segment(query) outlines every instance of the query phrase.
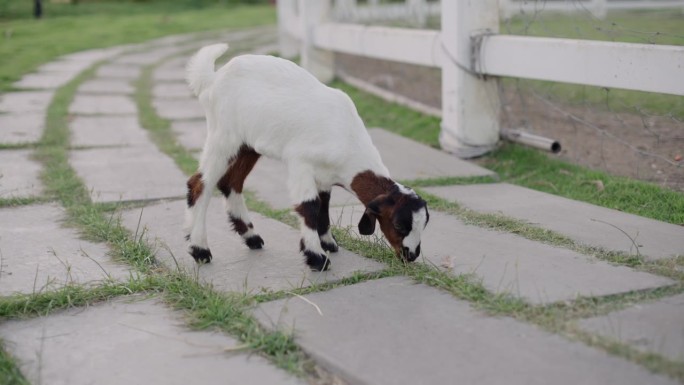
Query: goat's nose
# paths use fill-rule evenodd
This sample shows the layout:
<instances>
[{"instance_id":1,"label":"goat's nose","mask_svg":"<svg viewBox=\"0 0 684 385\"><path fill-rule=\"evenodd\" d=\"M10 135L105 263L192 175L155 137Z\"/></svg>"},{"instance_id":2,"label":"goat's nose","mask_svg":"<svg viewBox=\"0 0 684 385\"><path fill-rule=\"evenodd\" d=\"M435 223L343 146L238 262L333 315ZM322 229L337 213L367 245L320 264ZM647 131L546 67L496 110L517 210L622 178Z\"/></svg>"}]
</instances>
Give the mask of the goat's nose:
<instances>
[{"instance_id":1,"label":"goat's nose","mask_svg":"<svg viewBox=\"0 0 684 385\"><path fill-rule=\"evenodd\" d=\"M419 253L419 248L417 248L416 252L411 252L408 247L403 247L402 250L402 254L403 258L410 262L413 262L418 257Z\"/></svg>"}]
</instances>

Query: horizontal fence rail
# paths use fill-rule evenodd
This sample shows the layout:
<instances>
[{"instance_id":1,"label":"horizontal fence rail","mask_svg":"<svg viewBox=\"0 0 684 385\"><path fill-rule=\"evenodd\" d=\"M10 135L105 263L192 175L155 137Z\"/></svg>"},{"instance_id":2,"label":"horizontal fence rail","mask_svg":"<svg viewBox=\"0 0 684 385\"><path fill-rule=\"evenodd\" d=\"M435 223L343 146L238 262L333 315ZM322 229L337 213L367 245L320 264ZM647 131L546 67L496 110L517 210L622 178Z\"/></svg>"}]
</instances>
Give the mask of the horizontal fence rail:
<instances>
[{"instance_id":1,"label":"horizontal fence rail","mask_svg":"<svg viewBox=\"0 0 684 385\"><path fill-rule=\"evenodd\" d=\"M475 71L482 74L552 81L680 95L684 95L684 47L678 46L657 45L549 38L497 35L483 37L480 49L480 54L475 63Z\"/></svg>"}]
</instances>

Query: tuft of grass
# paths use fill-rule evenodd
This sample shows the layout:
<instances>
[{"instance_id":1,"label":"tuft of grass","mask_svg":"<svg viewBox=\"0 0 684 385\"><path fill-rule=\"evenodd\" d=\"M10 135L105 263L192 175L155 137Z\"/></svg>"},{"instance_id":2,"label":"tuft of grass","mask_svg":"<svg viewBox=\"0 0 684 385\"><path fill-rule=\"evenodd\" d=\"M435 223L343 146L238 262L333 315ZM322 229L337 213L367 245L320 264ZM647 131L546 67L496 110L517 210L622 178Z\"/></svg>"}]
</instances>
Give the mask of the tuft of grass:
<instances>
[{"instance_id":1,"label":"tuft of grass","mask_svg":"<svg viewBox=\"0 0 684 385\"><path fill-rule=\"evenodd\" d=\"M495 183L501 181L497 175L492 175L490 176L482 176L460 177L445 177L425 179L405 180L399 182L405 185L412 187L421 187L444 186L459 185L482 184Z\"/></svg>"},{"instance_id":2,"label":"tuft of grass","mask_svg":"<svg viewBox=\"0 0 684 385\"><path fill-rule=\"evenodd\" d=\"M172 306L177 309L187 310L190 320L190 326L199 329L217 329L239 338L245 345L245 349L260 353L271 360L279 367L300 376L307 374L307 368L312 365L309 359L294 342L294 338L279 331L268 331L260 326L250 312L255 304L254 298L246 294L240 293L220 293L215 291L209 286L203 285L184 274L167 275L164 284L164 299Z\"/></svg>"},{"instance_id":3,"label":"tuft of grass","mask_svg":"<svg viewBox=\"0 0 684 385\"><path fill-rule=\"evenodd\" d=\"M543 153L514 144L506 143L480 163L498 173L503 181L524 186L529 188L634 214L674 224L684 224L684 194L660 187L653 184L623 177L612 176L602 171L596 171L570 164ZM601 181L604 190L597 189L595 181Z\"/></svg>"},{"instance_id":4,"label":"tuft of grass","mask_svg":"<svg viewBox=\"0 0 684 385\"><path fill-rule=\"evenodd\" d=\"M6 297L0 297L0 319L22 319L40 316L46 316L54 311L87 305L105 301L115 297L138 293L158 291L159 284L158 279L152 276L143 277L133 276L126 282L106 281L95 287L73 284L67 285L57 290L31 294L17 294Z\"/></svg>"},{"instance_id":5,"label":"tuft of grass","mask_svg":"<svg viewBox=\"0 0 684 385\"><path fill-rule=\"evenodd\" d=\"M0 198L0 208L9 207L13 207L44 203L48 202L51 200L45 197L35 196L30 197L20 197Z\"/></svg>"},{"instance_id":6,"label":"tuft of grass","mask_svg":"<svg viewBox=\"0 0 684 385\"><path fill-rule=\"evenodd\" d=\"M7 385L31 385L23 375L19 369L19 366L15 359L4 350L2 340L0 340L0 383Z\"/></svg>"}]
</instances>

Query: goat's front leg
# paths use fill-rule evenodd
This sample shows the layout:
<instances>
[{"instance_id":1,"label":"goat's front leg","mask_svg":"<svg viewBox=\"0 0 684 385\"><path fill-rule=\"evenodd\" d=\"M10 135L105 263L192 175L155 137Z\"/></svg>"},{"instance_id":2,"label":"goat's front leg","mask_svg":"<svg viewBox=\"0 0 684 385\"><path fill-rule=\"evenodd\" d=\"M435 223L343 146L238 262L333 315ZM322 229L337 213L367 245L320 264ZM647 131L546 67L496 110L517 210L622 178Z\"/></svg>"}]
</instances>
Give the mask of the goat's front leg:
<instances>
[{"instance_id":1,"label":"goat's front leg","mask_svg":"<svg viewBox=\"0 0 684 385\"><path fill-rule=\"evenodd\" d=\"M312 171L310 168L304 165L298 166L294 165L290 165L289 170L289 186L292 199L296 202L300 202L295 209L300 217L300 227L301 233L300 250L304 254L306 263L312 270L319 271L327 270L330 266L330 262L321 244L318 231L319 217L321 206L321 201L319 197Z\"/></svg>"},{"instance_id":2,"label":"goat's front leg","mask_svg":"<svg viewBox=\"0 0 684 385\"><path fill-rule=\"evenodd\" d=\"M336 252L339 250L337 243L330 230L329 205L331 194L330 190L319 191L318 195L320 202L320 207L318 219L317 230L320 240L322 248L328 252Z\"/></svg>"}]
</instances>

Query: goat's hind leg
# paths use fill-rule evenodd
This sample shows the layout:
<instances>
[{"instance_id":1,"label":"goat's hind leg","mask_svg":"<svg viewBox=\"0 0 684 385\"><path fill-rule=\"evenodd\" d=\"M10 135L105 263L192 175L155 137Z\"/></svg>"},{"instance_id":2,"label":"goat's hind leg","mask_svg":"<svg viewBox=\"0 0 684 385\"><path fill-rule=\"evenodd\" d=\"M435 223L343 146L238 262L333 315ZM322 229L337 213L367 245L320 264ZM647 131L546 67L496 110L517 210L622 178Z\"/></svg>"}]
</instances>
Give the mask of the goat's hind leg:
<instances>
[{"instance_id":1,"label":"goat's hind leg","mask_svg":"<svg viewBox=\"0 0 684 385\"><path fill-rule=\"evenodd\" d=\"M320 207L318 219L317 230L323 250L330 252L336 252L339 250L337 243L330 230L329 205L331 194L330 190L318 191L318 195L320 202Z\"/></svg>"},{"instance_id":2,"label":"goat's hind leg","mask_svg":"<svg viewBox=\"0 0 684 385\"><path fill-rule=\"evenodd\" d=\"M220 191L223 193L225 205L229 220L233 227L234 231L240 235L247 246L251 249L261 249L264 244L263 239L255 232L242 194L244 182L247 177L260 157L252 148L243 145L240 149L237 155L231 162L227 171L219 181L217 185Z\"/></svg>"},{"instance_id":3,"label":"goat's hind leg","mask_svg":"<svg viewBox=\"0 0 684 385\"><path fill-rule=\"evenodd\" d=\"M206 230L206 212L211 199L213 188L228 168L228 159L232 159L237 151L230 152L223 148L219 148L208 141L203 152L199 169L187 182L188 191L187 196L186 229L189 233L186 237L189 242L189 252L197 263L207 263L211 261L212 255L208 245Z\"/></svg>"}]
</instances>

